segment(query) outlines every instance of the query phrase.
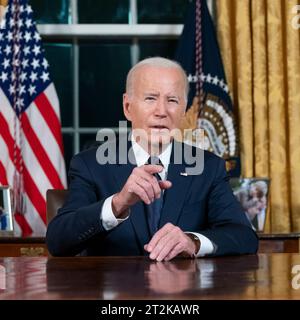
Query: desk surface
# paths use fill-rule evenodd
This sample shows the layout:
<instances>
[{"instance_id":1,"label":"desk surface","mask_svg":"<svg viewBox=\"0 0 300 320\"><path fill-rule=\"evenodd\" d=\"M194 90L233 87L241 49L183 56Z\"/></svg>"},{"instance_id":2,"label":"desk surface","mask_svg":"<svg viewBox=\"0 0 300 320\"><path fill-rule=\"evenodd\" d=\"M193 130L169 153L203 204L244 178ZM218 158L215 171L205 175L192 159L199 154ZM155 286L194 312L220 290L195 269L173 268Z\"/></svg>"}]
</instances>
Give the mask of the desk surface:
<instances>
[{"instance_id":1,"label":"desk surface","mask_svg":"<svg viewBox=\"0 0 300 320\"><path fill-rule=\"evenodd\" d=\"M210 258L190 260L180 259L162 263L151 262L148 258L138 257L85 257L63 258L34 257L0 258L0 268L3 286L3 274L5 275L6 289L0 291L0 299L150 299L289 299L300 299L300 290L293 289L292 284L293 275L292 270L293 266L300 265L300 254L260 254L247 256ZM300 285L300 275L296 282Z\"/></svg>"}]
</instances>

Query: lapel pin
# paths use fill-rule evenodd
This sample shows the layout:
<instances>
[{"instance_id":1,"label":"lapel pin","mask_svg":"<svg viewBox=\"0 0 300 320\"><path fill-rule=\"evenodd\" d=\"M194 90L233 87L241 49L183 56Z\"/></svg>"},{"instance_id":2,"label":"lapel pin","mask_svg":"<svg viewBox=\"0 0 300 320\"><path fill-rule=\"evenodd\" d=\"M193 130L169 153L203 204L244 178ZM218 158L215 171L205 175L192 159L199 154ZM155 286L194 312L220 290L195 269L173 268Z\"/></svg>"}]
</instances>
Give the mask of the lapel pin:
<instances>
[{"instance_id":1,"label":"lapel pin","mask_svg":"<svg viewBox=\"0 0 300 320\"><path fill-rule=\"evenodd\" d=\"M189 175L185 172L180 172L180 175L183 176L187 176Z\"/></svg>"}]
</instances>

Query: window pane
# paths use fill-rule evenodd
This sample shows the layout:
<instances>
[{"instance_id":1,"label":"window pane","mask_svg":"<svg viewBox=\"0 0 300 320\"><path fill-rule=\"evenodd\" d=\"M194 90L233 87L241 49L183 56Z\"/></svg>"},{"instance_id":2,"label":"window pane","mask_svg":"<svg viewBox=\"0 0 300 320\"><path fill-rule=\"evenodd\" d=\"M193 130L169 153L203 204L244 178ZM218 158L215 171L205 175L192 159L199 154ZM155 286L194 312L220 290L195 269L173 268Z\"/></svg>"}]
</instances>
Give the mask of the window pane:
<instances>
[{"instance_id":1,"label":"window pane","mask_svg":"<svg viewBox=\"0 0 300 320\"><path fill-rule=\"evenodd\" d=\"M80 137L80 150L82 151L91 148L91 147L99 145L100 143L96 141L96 137L97 133L93 134L81 134Z\"/></svg>"},{"instance_id":2,"label":"window pane","mask_svg":"<svg viewBox=\"0 0 300 320\"><path fill-rule=\"evenodd\" d=\"M74 150L73 135L72 133L64 133L63 135L64 151L64 155L66 167L67 172L68 172L71 159L74 154Z\"/></svg>"},{"instance_id":3,"label":"window pane","mask_svg":"<svg viewBox=\"0 0 300 320\"><path fill-rule=\"evenodd\" d=\"M163 2L160 0L153 0L149 1L141 0L137 0L138 6L138 22L141 23L166 24L171 23L178 24L183 23L189 2L188 0L164 0Z\"/></svg>"},{"instance_id":4,"label":"window pane","mask_svg":"<svg viewBox=\"0 0 300 320\"><path fill-rule=\"evenodd\" d=\"M44 43L44 47L46 52L46 57L48 61L50 66L51 78L55 86L58 96L60 104L60 110L62 122L62 126L73 126L73 101L72 70L72 45L65 43Z\"/></svg>"},{"instance_id":5,"label":"window pane","mask_svg":"<svg viewBox=\"0 0 300 320\"><path fill-rule=\"evenodd\" d=\"M178 41L179 40L142 40L139 42L140 50L140 60L144 59L145 58L156 56L161 56L167 58L174 59L174 57Z\"/></svg>"},{"instance_id":6,"label":"window pane","mask_svg":"<svg viewBox=\"0 0 300 320\"><path fill-rule=\"evenodd\" d=\"M28 4L31 4L36 22L40 24L51 24L49 23L58 24L66 24L70 22L69 9L69 0L34 0L30 0Z\"/></svg>"},{"instance_id":7,"label":"window pane","mask_svg":"<svg viewBox=\"0 0 300 320\"><path fill-rule=\"evenodd\" d=\"M122 108L122 95L125 89L125 81L126 75L130 67L130 42L114 42L114 43L102 41L97 43L81 43L80 46L79 88L80 110L80 126L89 127L117 127L119 121L124 119Z\"/></svg>"},{"instance_id":8,"label":"window pane","mask_svg":"<svg viewBox=\"0 0 300 320\"><path fill-rule=\"evenodd\" d=\"M78 15L79 23L128 23L129 17L129 0L111 0L107 1L91 0L78 0Z\"/></svg>"}]
</instances>

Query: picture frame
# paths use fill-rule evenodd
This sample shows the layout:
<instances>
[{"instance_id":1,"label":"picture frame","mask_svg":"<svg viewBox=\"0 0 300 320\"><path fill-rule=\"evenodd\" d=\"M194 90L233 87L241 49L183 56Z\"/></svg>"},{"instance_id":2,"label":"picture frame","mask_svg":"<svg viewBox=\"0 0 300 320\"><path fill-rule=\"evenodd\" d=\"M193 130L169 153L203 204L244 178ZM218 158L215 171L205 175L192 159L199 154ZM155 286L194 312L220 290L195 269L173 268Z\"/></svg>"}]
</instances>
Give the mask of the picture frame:
<instances>
[{"instance_id":1,"label":"picture frame","mask_svg":"<svg viewBox=\"0 0 300 320\"><path fill-rule=\"evenodd\" d=\"M247 218L251 224L252 228L258 233L263 233L265 228L266 217L268 206L268 202L270 179L268 178L256 178L231 178L230 183L233 193L241 205Z\"/></svg>"},{"instance_id":2,"label":"picture frame","mask_svg":"<svg viewBox=\"0 0 300 320\"><path fill-rule=\"evenodd\" d=\"M14 227L12 209L11 194L11 190L9 186L0 186L0 237L3 236L10 236L14 234Z\"/></svg>"}]
</instances>

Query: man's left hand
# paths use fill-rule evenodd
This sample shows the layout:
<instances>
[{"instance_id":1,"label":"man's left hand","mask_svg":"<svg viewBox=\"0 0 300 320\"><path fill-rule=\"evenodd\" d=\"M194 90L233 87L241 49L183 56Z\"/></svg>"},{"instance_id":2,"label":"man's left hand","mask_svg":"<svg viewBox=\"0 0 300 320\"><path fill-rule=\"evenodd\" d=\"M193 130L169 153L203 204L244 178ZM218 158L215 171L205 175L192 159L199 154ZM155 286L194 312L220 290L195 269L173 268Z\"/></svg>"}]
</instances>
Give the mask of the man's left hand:
<instances>
[{"instance_id":1,"label":"man's left hand","mask_svg":"<svg viewBox=\"0 0 300 320\"><path fill-rule=\"evenodd\" d=\"M150 253L150 259L160 261L168 261L179 255L193 257L196 252L196 246L189 236L186 235L179 227L174 225L170 223L166 223L161 229L156 232L149 243L144 246L145 250Z\"/></svg>"}]
</instances>

